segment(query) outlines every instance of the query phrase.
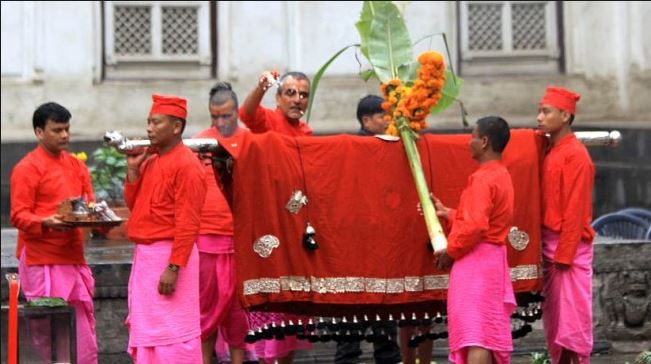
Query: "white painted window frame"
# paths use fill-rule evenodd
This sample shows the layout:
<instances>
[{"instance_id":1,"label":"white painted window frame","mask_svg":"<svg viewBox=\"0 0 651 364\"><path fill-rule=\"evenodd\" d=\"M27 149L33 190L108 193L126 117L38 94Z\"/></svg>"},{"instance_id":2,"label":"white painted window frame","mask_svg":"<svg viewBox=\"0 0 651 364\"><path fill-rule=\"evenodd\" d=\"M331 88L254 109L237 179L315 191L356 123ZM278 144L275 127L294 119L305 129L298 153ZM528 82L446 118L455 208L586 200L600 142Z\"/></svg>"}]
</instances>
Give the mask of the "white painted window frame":
<instances>
[{"instance_id":1,"label":"white painted window frame","mask_svg":"<svg viewBox=\"0 0 651 364\"><path fill-rule=\"evenodd\" d=\"M154 63L171 62L195 62L206 67L211 65L210 32L210 1L106 1L104 11L105 57L105 62L107 66L117 65L127 63L136 63L150 62ZM113 31L114 25L113 15L115 5L122 6L149 6L152 10L151 29L152 55L117 55L114 51L115 40ZM162 6L167 7L198 7L198 53L194 55L167 55L162 53Z\"/></svg>"},{"instance_id":2,"label":"white painted window frame","mask_svg":"<svg viewBox=\"0 0 651 364\"><path fill-rule=\"evenodd\" d=\"M551 58L559 58L558 30L558 22L555 1L460 1L460 24L461 46L461 61L485 58L502 58L506 57L510 58L539 56ZM514 50L512 43L512 28L511 5L514 3L522 4L525 3L545 3L546 35L546 39L547 49L541 50ZM502 4L502 35L503 49L498 51L493 50L485 51L470 50L469 45L468 22L468 4Z\"/></svg>"}]
</instances>

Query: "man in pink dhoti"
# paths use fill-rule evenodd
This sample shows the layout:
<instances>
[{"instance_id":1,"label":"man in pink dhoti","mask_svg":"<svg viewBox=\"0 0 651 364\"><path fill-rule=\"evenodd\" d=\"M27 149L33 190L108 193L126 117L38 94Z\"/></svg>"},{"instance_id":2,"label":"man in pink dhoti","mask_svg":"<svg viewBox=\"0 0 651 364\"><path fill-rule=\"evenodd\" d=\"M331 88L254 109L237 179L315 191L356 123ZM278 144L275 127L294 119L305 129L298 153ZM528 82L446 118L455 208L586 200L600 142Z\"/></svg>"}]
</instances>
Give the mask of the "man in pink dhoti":
<instances>
[{"instance_id":1,"label":"man in pink dhoti","mask_svg":"<svg viewBox=\"0 0 651 364\"><path fill-rule=\"evenodd\" d=\"M461 195L457 210L446 208L439 200L435 199L437 215L447 219L451 227L446 250L437 254L439 269L451 267L447 300L450 362L463 364L494 363L510 363L510 354L512 347L510 317L516 305L507 260L506 239L513 222L514 192L510 174L501 162L501 155L509 140L510 134L508 123L500 117L491 116L479 119L472 133L470 148L473 159L479 161L479 167L468 179L468 184Z\"/></svg>"},{"instance_id":2,"label":"man in pink dhoti","mask_svg":"<svg viewBox=\"0 0 651 364\"><path fill-rule=\"evenodd\" d=\"M23 291L27 300L43 297L61 297L76 309L77 363L97 363L98 355L93 304L94 279L84 257L84 242L81 230L63 221L63 217L57 213L57 206L67 198L85 197L89 202L94 200L89 172L85 164L68 153L71 115L66 108L51 101L38 107L33 114L33 126L39 145L19 162L12 171L10 183L11 197L11 222L18 230L18 241L16 253L19 260L19 274Z\"/></svg>"},{"instance_id":3,"label":"man in pink dhoti","mask_svg":"<svg viewBox=\"0 0 651 364\"><path fill-rule=\"evenodd\" d=\"M197 240L200 260L200 303L203 364L211 364L218 334L230 349L230 359L232 363L243 363L246 346L244 340L249 327L247 314L241 305L235 289L235 269L233 231L233 220L230 208L216 181L212 165L208 158L205 164L207 187L206 197L201 217L200 233ZM195 137L218 139L220 143L229 143L231 148L237 148L238 137L246 131L238 127L238 100L229 83L219 82L210 90L209 109L212 126L198 133Z\"/></svg>"},{"instance_id":4,"label":"man in pink dhoti","mask_svg":"<svg viewBox=\"0 0 651 364\"><path fill-rule=\"evenodd\" d=\"M127 179L125 183L125 199L131 211L127 229L129 239L136 243L128 289L128 304L129 312L126 323L129 329L128 351L135 363L180 363L195 364L201 362L201 336L199 302L199 256L195 243L199 232L201 211L206 196L206 184L203 167L195 155L182 141L182 134L185 127L187 111L185 99L173 96L153 95L153 103L147 122L147 132L151 145L149 149L127 157Z\"/></svg>"},{"instance_id":5,"label":"man in pink dhoti","mask_svg":"<svg viewBox=\"0 0 651 364\"><path fill-rule=\"evenodd\" d=\"M577 140L571 129L580 95L559 87L548 87L540 102L540 108L537 118L539 130L550 135L551 147L543 162L542 180L543 246L544 299L543 304L543 320L548 349L553 363L588 363L593 344L592 327L592 265L594 232L591 227L592 215L592 191L595 173L594 166L585 146Z\"/></svg>"}]
</instances>

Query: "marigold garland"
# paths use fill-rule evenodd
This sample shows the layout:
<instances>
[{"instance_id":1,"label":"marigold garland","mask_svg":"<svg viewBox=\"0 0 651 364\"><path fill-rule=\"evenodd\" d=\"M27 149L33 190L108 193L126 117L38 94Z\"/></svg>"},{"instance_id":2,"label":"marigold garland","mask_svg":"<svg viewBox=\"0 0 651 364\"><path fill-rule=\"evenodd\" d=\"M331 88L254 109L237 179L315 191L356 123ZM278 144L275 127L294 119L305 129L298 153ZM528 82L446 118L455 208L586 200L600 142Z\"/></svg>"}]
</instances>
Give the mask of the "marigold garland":
<instances>
[{"instance_id":1,"label":"marigold garland","mask_svg":"<svg viewBox=\"0 0 651 364\"><path fill-rule=\"evenodd\" d=\"M389 123L386 134L398 136L400 128L408 127L416 133L428 127L425 120L431 109L441 98L441 93L445 80L445 66L443 57L439 52L430 51L422 53L417 60L421 65L417 73L417 77L412 86L403 85L400 79L393 79L379 86L385 100L382 106L386 113L385 118Z\"/></svg>"}]
</instances>

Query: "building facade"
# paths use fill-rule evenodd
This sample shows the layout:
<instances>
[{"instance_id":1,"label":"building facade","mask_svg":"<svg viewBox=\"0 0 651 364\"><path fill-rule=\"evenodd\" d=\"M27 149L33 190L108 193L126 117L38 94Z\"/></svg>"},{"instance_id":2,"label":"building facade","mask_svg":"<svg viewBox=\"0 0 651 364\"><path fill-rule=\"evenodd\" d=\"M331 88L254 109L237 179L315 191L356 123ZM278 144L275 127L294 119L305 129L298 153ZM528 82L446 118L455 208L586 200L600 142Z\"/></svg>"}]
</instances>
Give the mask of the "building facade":
<instances>
[{"instance_id":1,"label":"building facade","mask_svg":"<svg viewBox=\"0 0 651 364\"><path fill-rule=\"evenodd\" d=\"M106 129L118 129L130 135L143 135L152 92L182 95L189 99L188 135L209 125L207 102L208 90L217 79L231 82L242 100L254 85L260 73L265 69L300 70L311 76L340 48L360 41L354 25L361 10L362 2L296 1L257 2L251 1L51 1L2 1L2 72L1 110L2 142L32 140L31 115L37 105L52 100L67 106L73 114L73 138L97 141ZM396 2L404 11L412 42L432 34L446 32L454 68L466 80L459 96L466 106L471 120L486 114L499 114L520 125L534 125L538 100L549 83L569 87L584 95L579 106L580 120L651 123L651 25L643 19L651 19L651 3L630 1L570 2L546 1L441 1L437 2ZM378 93L376 81L362 82L354 49L349 49L331 65L316 94L311 124L317 132L347 131L356 129L355 108L358 99L368 93ZM433 127L460 127L460 113L456 105L429 121ZM415 53L429 48L446 52L442 36L433 36L416 44ZM270 92L263 101L270 106L275 102Z\"/></svg>"}]
</instances>

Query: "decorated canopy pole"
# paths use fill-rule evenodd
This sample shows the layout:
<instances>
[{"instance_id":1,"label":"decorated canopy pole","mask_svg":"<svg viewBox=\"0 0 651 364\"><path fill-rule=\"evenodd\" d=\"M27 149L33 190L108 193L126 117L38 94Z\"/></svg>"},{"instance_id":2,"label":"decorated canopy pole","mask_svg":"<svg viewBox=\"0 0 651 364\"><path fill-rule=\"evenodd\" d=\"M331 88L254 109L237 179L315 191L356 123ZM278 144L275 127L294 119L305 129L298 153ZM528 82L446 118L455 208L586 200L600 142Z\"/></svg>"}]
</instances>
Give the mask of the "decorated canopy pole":
<instances>
[{"instance_id":1,"label":"decorated canopy pole","mask_svg":"<svg viewBox=\"0 0 651 364\"><path fill-rule=\"evenodd\" d=\"M441 91L445 82L443 57L440 53L430 51L422 54L418 59L420 66L417 79L413 82L413 86L403 85L401 80L392 74L392 79L387 83L381 83L381 90L385 99L382 106L386 113L385 117L389 122L387 134L401 136L420 200L431 244L436 252L446 249L447 242L440 223L436 215L424 175L419 155L415 143L419 130L426 128L425 118L429 113L431 108L437 104L441 98Z\"/></svg>"},{"instance_id":2,"label":"decorated canopy pole","mask_svg":"<svg viewBox=\"0 0 651 364\"><path fill-rule=\"evenodd\" d=\"M334 55L316 74L312 86L310 104L307 116L308 121L311 114L311 107L319 81L328 66L342 53L350 47L359 47L361 53L369 62L371 69L360 73L363 79L367 80L371 77L376 77L381 83L380 89L384 98L383 108L386 112L385 118L390 122L386 134L398 136L402 139L422 208L431 244L436 252L445 250L447 242L433 205L423 171L419 155L415 144L419 131L427 127L425 120L430 113L437 113L449 107L455 100L460 88L462 80L446 69L444 58L440 53L432 51L424 52L414 61L411 41L402 15L396 6L390 1L365 1L356 27L360 35L360 44L346 46Z\"/></svg>"}]
</instances>

